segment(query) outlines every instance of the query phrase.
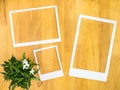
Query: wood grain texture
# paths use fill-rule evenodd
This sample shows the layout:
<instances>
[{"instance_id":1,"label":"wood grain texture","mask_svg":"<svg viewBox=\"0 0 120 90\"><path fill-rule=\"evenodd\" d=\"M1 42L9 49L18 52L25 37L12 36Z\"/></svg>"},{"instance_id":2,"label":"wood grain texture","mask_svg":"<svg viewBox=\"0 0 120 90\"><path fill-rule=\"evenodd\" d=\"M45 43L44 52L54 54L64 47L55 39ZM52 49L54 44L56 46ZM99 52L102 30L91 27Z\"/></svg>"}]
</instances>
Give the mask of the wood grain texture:
<instances>
[{"instance_id":1,"label":"wood grain texture","mask_svg":"<svg viewBox=\"0 0 120 90\"><path fill-rule=\"evenodd\" d=\"M15 35L14 33L16 43L28 42L35 41L43 40L54 39L58 38L57 28L56 21L55 8L50 8L48 9L36 10L23 12L15 13L12 14L13 25L14 31Z\"/></svg>"},{"instance_id":2,"label":"wood grain texture","mask_svg":"<svg viewBox=\"0 0 120 90\"><path fill-rule=\"evenodd\" d=\"M120 49L120 26L120 1L118 0L71 0L67 1L63 0L0 0L0 42L1 40L0 47L0 64L4 62L6 60L11 57L12 53L13 54L19 59L20 58L22 53L26 51L26 56L29 57L34 60L34 58L32 50L57 44L58 46L62 64L64 73L64 77L59 78L46 81L45 80L41 86L42 87L38 87L39 82L37 81L32 81L32 84L30 90L68 90L66 89L73 90L120 90ZM116 32L111 61L109 73L108 80L107 82L103 82L85 79L69 77L68 75L70 63L72 52L72 48L73 46L76 29L79 14L84 14L92 16L100 17L101 18L105 18L117 21L117 25ZM38 7L43 6L47 6L49 5L57 5L58 7L59 18L61 31L62 42L58 43L49 44L43 45L28 46L16 48L13 48L12 44L12 40L11 36L9 18L9 14L8 14L10 10L16 10L21 9ZM95 66L90 64L93 60L94 59L90 58L88 62L87 59L84 63L84 61L81 62L84 68L84 64L85 65L90 67L87 69L92 69L98 71L100 71L99 70L103 72L104 66L106 62L107 61L96 62ZM3 75L0 74L0 90L8 90L9 82L4 81ZM109 41L109 32L106 31L107 34L105 38L105 36L100 36L104 39ZM98 56L96 54L103 55L101 54L105 52L98 52L94 54L94 56ZM95 47L100 47L104 42L98 46L98 43L95 43ZM87 36L91 35L89 33L85 33L86 37ZM108 29L109 31L109 26L108 24L108 28L104 27L102 28L104 29ZM90 56L91 58L93 54L93 53L89 52ZM0 71L4 71L2 67L0 67ZM53 25L56 23L52 22L49 24ZM100 32L95 32L99 34L97 35L103 34ZM52 32L50 35L54 35L56 34ZM18 40L18 42L23 40L24 38ZM16 90L22 90L21 88L17 88ZM50 66L46 69L52 68L52 66ZM35 33L32 35L36 37L36 34ZM20 32L16 32L16 34L20 34ZM94 49L91 46L90 50ZM94 26L90 25L92 29ZM50 33L46 33L47 36ZM53 69L58 68L57 66ZM34 21L35 23L39 21ZM89 21L85 21L86 23ZM46 27L46 29L50 29L48 28ZM53 56L50 55L52 58L54 55ZM98 28L97 25L96 28ZM99 67L100 65L101 69ZM95 33L94 31L93 34ZM81 39L83 38L82 36ZM84 55L84 50L83 53ZM94 57L97 58L99 57Z\"/></svg>"},{"instance_id":3,"label":"wood grain texture","mask_svg":"<svg viewBox=\"0 0 120 90\"><path fill-rule=\"evenodd\" d=\"M82 69L96 71L101 72L105 72L106 65L107 61L108 54L110 43L111 37L113 26L113 24L103 22L87 19L82 18L81 20L81 24L79 30L79 35L76 47L76 50L74 65L73 67L77 68L81 68Z\"/></svg>"}]
</instances>

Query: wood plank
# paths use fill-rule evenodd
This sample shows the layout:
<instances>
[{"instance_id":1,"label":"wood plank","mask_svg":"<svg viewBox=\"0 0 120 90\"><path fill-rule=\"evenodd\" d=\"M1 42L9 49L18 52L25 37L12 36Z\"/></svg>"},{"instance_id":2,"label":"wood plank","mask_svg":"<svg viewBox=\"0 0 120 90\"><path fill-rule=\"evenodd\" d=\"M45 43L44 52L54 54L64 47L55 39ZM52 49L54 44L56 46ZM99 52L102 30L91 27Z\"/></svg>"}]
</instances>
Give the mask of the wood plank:
<instances>
[{"instance_id":1,"label":"wood plank","mask_svg":"<svg viewBox=\"0 0 120 90\"><path fill-rule=\"evenodd\" d=\"M67 1L63 0L16 0L18 1L12 0L0 0L0 42L1 40L0 49L0 64L4 62L6 60L11 57L13 53L16 57L20 58L23 52L26 52L26 56L29 57L34 60L34 58L32 50L57 44L58 46L59 51L63 68L64 73L64 77L59 78L51 80L45 81L43 83L39 88L38 86L39 82L37 81L32 81L32 84L30 90L68 90L66 89L73 90L120 90L120 84L119 86L120 80L120 50L119 52L120 46L120 26L120 1L118 0L71 0ZM117 22L117 26L114 45L113 47L113 51L111 61L109 74L107 82L103 82L85 79L70 77L68 75L73 46L76 29L79 14L84 14L97 17L109 19L118 21ZM44 6L48 6L49 5L57 5L58 7L59 18L61 31L62 42L58 43L49 44L43 45L28 46L16 48L13 48L12 44L12 40L11 36L9 18L9 14L8 14L10 10L14 10ZM100 58L102 54L107 52L107 50L104 51L106 52L100 52L96 50L95 51L94 57L92 57L93 52L92 54L91 51L95 48L91 47L90 48L89 57L87 58L91 58L88 62L86 58L86 64L84 61L80 62L84 66L89 66L89 68L84 68L86 69L90 69L103 72L104 71L105 63L106 63L105 58L102 62L96 61L95 67L93 64L92 58ZM0 90L8 90L9 82L5 81L4 80L3 75L0 74ZM106 38L105 35L101 36L102 38L109 41L109 32L106 31ZM104 44L105 41L100 44L96 43L102 39L97 39L94 47L98 47ZM101 33L103 32L92 32L92 34L96 33L99 35L103 34ZM54 25L56 23L51 21L50 25ZM103 29L108 29L109 31L109 26L108 24L108 28L103 26ZM89 33L85 33L86 37L91 35ZM90 24L90 28L95 28L93 27L95 26ZM56 35L53 31L50 35ZM4 71L2 67L0 67L0 71ZM21 88L17 88L16 90L22 90ZM33 36L36 36L36 33L34 33ZM49 33L44 32L47 34L45 36L49 34ZM18 40L21 41L25 38ZM89 21L85 21L86 24ZM15 32L18 34L21 32ZM33 22L38 22L37 20ZM98 27L96 26L96 28L100 28Z\"/></svg>"}]
</instances>

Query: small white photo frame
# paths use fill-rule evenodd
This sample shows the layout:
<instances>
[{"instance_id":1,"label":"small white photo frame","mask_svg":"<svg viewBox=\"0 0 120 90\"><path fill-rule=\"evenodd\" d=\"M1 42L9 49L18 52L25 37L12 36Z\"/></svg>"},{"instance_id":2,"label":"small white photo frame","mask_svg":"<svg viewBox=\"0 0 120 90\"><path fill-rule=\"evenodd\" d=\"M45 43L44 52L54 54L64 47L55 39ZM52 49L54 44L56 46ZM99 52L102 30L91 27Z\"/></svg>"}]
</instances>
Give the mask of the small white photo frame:
<instances>
[{"instance_id":1,"label":"small white photo frame","mask_svg":"<svg viewBox=\"0 0 120 90\"><path fill-rule=\"evenodd\" d=\"M11 32L12 36L13 47L17 47L28 46L42 44L51 43L56 42L60 42L61 40L60 28L58 15L58 11L57 6L42 6L44 7L30 8L26 9L18 10L9 11L10 25ZM55 9L55 16L56 20L57 30L58 37L56 38L44 40L32 41L28 42L30 41L26 42L16 43L14 32L14 28L13 23L12 15L16 13L20 13L25 12L39 10L50 9L51 8Z\"/></svg>"},{"instance_id":2,"label":"small white photo frame","mask_svg":"<svg viewBox=\"0 0 120 90\"><path fill-rule=\"evenodd\" d=\"M54 46L50 46L48 47L35 50L33 50L34 55L36 63L38 64L38 60L36 54L38 52L42 52L42 51L55 48L56 50L57 55L60 68L61 69L53 72L42 74L41 74L39 66L36 67L39 69L39 70L38 74L41 81L43 81L56 78L61 77L65 74L63 74L62 65L60 59L60 58L57 46L56 45Z\"/></svg>"},{"instance_id":3,"label":"small white photo frame","mask_svg":"<svg viewBox=\"0 0 120 90\"><path fill-rule=\"evenodd\" d=\"M116 28L116 24L117 22L113 20L111 20L100 18L90 16L84 15L79 15L77 26L76 30L76 34L74 42L72 55L71 60L69 72L69 76L77 77L79 78L83 78L95 80L102 81L107 81L108 74L110 65L110 62L112 51L114 40ZM106 65L105 72L99 72L87 70L75 68L73 68L74 59L76 51L77 43L80 30L80 26L81 20L82 18L86 19L93 20L97 21L102 22L113 24L113 28L111 37L110 44L108 52L107 61Z\"/></svg>"}]
</instances>

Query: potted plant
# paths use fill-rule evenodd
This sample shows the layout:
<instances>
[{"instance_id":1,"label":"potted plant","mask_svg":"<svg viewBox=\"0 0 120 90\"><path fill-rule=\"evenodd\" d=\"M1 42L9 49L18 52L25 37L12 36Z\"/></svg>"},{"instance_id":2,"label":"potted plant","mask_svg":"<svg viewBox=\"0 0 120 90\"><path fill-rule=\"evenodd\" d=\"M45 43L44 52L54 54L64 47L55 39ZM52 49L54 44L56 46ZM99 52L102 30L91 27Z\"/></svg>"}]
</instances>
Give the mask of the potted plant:
<instances>
[{"instance_id":1,"label":"potted plant","mask_svg":"<svg viewBox=\"0 0 120 90\"><path fill-rule=\"evenodd\" d=\"M4 79L8 81L10 81L9 90L13 90L17 87L20 87L26 90L28 90L30 88L31 82L32 79L36 80L40 80L36 77L35 78L35 74L40 70L34 68L34 66L38 65L37 64L33 62L33 61L28 58L26 60L25 54L25 52L22 56L21 60L17 60L15 56L11 55L13 56L7 61L5 61L3 62L5 63L0 65L3 66L4 70L4 72L0 72L4 75Z\"/></svg>"}]
</instances>

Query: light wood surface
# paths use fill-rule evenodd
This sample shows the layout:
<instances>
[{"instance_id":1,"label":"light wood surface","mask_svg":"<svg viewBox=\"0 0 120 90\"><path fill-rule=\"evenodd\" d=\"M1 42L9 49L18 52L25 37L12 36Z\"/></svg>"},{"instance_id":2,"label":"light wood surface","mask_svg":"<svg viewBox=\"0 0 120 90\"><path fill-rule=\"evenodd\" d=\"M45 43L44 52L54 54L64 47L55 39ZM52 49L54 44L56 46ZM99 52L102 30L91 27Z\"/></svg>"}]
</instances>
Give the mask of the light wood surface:
<instances>
[{"instance_id":1,"label":"light wood surface","mask_svg":"<svg viewBox=\"0 0 120 90\"><path fill-rule=\"evenodd\" d=\"M19 59L21 56L23 52L25 52L27 57L29 57L35 61L34 58L33 54L33 50L36 49L53 45L58 45L58 47L62 64L63 67L64 77L62 77L46 81L44 81L42 85L38 87L39 82L37 81L32 81L32 84L30 90L68 90L66 89L73 90L120 90L120 26L120 1L118 0L0 0L0 55L0 64L4 62L6 60L11 57L12 53L13 54ZM108 76L108 81L104 82L92 80L70 77L68 75L72 52L73 45L75 36L76 28L79 14L84 14L97 17L109 19L117 21L117 25L114 44L113 49L111 60L110 68ZM9 17L9 11L12 10L17 10L21 9L39 7L44 6L48 6L50 5L57 5L58 7L59 22L60 22L61 37L62 41L58 43L49 44L43 45L38 45L21 47L13 48L10 28ZM106 63L106 57L108 52L109 44L111 33L111 25L102 23L85 20L84 20L81 31L82 32L80 37L79 38L79 43L80 41L79 47L82 51L78 50L78 51L75 61L74 67L86 69L96 71L104 72L105 67ZM50 32L49 30L52 28L56 31L56 27L51 27L54 25L55 26L54 14L48 10L48 12L47 12L42 11L49 16L45 16L40 14L42 12L35 12L41 15L42 16L36 16L36 14L29 14L33 16L25 15L28 17L23 16L25 24L23 24L23 21L19 22L18 21L22 20L19 15L13 15L14 19L15 23L14 22L15 27L18 31L15 32L17 40L17 42L22 42L31 40L41 39L52 38L57 37L56 32ZM47 67L43 67L42 71L43 73L48 72L59 69L58 64L58 63L53 57L57 58L56 57L54 50L48 55L43 55L39 58L43 60L42 58L50 58L56 61L52 61L52 62L47 59L46 62L44 61L39 63L43 63ZM0 90L8 90L9 82L5 81L4 80L3 75L0 74ZM51 14L53 18L49 18L50 22L46 21L40 24L39 25L39 21L46 20L45 18L52 17L46 13L51 13ZM0 71L4 71L2 67L0 67ZM31 20L32 22L31 27L29 21ZM42 33L41 36L38 36L38 33ZM17 88L16 90L22 90L21 88ZM91 46L91 43L93 43L94 47ZM44 27L43 26L46 25L46 22L48 26ZM83 58L81 59L76 59L79 57ZM86 51L88 47L89 47L88 52ZM28 32L30 28L31 32ZM48 30L48 31L43 31L45 30L43 29ZM87 45L82 45L82 44L86 44ZM97 23L97 25L93 24ZM92 38L88 38L91 37L92 35ZM32 33L32 35L29 34ZM26 37L26 39L23 38ZM25 25L23 26L20 25ZM43 30L41 31L38 30ZM29 33L27 34L24 33ZM43 54L46 52L42 53Z\"/></svg>"}]
</instances>

